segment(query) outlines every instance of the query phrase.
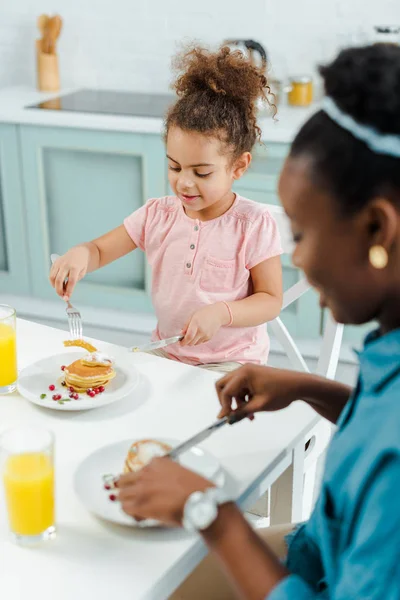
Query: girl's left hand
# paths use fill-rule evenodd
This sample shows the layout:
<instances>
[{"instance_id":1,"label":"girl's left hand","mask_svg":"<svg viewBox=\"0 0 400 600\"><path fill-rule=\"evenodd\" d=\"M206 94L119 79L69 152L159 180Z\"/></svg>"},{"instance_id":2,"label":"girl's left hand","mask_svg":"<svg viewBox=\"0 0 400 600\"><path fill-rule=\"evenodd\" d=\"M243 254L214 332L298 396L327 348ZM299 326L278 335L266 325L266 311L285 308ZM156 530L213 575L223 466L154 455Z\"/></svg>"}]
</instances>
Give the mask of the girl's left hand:
<instances>
[{"instance_id":1,"label":"girl's left hand","mask_svg":"<svg viewBox=\"0 0 400 600\"><path fill-rule=\"evenodd\" d=\"M116 484L119 491L118 498L124 511L129 515L138 520L149 519L155 519L167 525L181 527L184 507L187 499L194 491L203 491L208 488L215 487L213 483L167 458L155 458L146 466L137 473L129 473L121 476Z\"/></svg>"},{"instance_id":2,"label":"girl's left hand","mask_svg":"<svg viewBox=\"0 0 400 600\"><path fill-rule=\"evenodd\" d=\"M183 329L184 339L179 343L183 346L195 346L209 341L218 331L222 326L227 325L230 321L230 317L229 312L224 303L221 302L205 306L195 312Z\"/></svg>"}]
</instances>

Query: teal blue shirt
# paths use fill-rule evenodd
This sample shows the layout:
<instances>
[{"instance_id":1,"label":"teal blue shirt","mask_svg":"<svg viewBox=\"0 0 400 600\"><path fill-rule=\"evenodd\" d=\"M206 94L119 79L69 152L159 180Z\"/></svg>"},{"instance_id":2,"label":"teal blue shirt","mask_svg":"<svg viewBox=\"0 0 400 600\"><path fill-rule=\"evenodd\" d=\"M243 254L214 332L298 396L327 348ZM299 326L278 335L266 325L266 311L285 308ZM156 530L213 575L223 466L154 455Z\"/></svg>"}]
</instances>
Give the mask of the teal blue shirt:
<instances>
[{"instance_id":1,"label":"teal blue shirt","mask_svg":"<svg viewBox=\"0 0 400 600\"><path fill-rule=\"evenodd\" d=\"M276 586L267 600L400 600L400 328L380 338L376 332L367 336L364 349L359 355L360 373L356 390L343 410L338 423L338 428L329 448L321 492L310 519L296 531L290 542L287 563L290 575Z\"/></svg>"}]
</instances>

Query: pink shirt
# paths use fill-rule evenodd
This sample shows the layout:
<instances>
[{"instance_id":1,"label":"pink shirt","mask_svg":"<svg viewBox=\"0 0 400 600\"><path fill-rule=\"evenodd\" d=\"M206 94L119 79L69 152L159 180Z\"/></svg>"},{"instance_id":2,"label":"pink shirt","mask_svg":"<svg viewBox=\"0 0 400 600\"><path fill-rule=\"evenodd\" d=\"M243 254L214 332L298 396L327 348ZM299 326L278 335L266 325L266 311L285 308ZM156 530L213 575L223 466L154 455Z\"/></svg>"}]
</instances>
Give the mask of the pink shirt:
<instances>
[{"instance_id":1,"label":"pink shirt","mask_svg":"<svg viewBox=\"0 0 400 600\"><path fill-rule=\"evenodd\" d=\"M266 207L256 202L237 196L231 208L224 215L209 221L193 220L187 216L179 199L173 196L168 196L151 200L124 220L125 228L135 244L145 252L152 269L152 299L158 322L157 327L153 334L153 341L178 335L194 312L203 306L222 301L235 301L248 297L252 292L250 269L265 260L281 254L281 245L276 223ZM178 344L169 346L167 350L173 359L191 364L203 364L235 361L239 362L266 363L269 350L269 340L265 325L251 327L222 327L209 342L193 347L182 347Z\"/></svg>"}]
</instances>

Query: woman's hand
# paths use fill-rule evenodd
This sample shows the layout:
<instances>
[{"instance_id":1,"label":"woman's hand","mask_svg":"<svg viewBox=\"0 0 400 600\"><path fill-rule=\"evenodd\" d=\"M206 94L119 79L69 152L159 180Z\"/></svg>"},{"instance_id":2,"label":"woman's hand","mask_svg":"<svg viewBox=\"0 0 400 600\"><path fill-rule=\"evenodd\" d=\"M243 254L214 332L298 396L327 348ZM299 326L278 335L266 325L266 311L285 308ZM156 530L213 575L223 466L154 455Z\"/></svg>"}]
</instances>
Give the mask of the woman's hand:
<instances>
[{"instance_id":1,"label":"woman's hand","mask_svg":"<svg viewBox=\"0 0 400 600\"><path fill-rule=\"evenodd\" d=\"M146 466L137 473L131 473L121 476L116 484L119 491L118 498L124 511L129 515L138 520L149 519L155 519L167 525L181 527L184 507L187 499L194 491L203 491L208 488L215 487L213 483L167 458L155 458Z\"/></svg>"},{"instance_id":2,"label":"woman's hand","mask_svg":"<svg viewBox=\"0 0 400 600\"><path fill-rule=\"evenodd\" d=\"M182 346L195 346L209 341L218 331L222 326L230 324L230 315L228 309L224 303L221 302L205 306L195 312L183 329L184 339L180 342Z\"/></svg>"},{"instance_id":3,"label":"woman's hand","mask_svg":"<svg viewBox=\"0 0 400 600\"><path fill-rule=\"evenodd\" d=\"M218 416L222 418L233 414L238 414L244 417L260 411L273 411L282 409L290 405L294 400L299 399L303 380L305 374L290 371L255 365L248 364L228 374L216 383L216 387L220 403L222 408ZM233 407L236 402L236 408Z\"/></svg>"},{"instance_id":4,"label":"woman's hand","mask_svg":"<svg viewBox=\"0 0 400 600\"><path fill-rule=\"evenodd\" d=\"M77 282L85 276L88 269L90 258L90 249L85 245L81 245L73 248L55 261L51 268L49 277L51 285L54 287L58 295L66 301L70 298ZM68 281L65 285L65 281L68 277Z\"/></svg>"}]
</instances>

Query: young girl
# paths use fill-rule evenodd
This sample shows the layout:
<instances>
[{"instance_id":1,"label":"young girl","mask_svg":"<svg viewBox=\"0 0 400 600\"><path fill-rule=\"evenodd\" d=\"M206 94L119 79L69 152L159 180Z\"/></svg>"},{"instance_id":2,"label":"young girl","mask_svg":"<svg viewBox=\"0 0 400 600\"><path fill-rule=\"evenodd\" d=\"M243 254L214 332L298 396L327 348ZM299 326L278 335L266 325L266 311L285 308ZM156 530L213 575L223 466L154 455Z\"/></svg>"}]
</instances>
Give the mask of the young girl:
<instances>
[{"instance_id":1,"label":"young girl","mask_svg":"<svg viewBox=\"0 0 400 600\"><path fill-rule=\"evenodd\" d=\"M260 133L256 120L256 101L268 88L265 76L238 52L231 52L226 47L215 53L197 47L175 60L178 74L174 87L179 97L166 116L166 139L169 181L175 195L150 200L141 208L125 219L124 224L93 241L73 248L55 262L51 270L50 279L58 294L66 300L70 297L76 284L86 273L99 268L138 248L144 251L152 267L152 298L158 322L153 341L183 334L182 342L168 347L166 352L157 352L165 357L192 364L230 370L245 362L266 363L269 345L265 324L279 315L282 301L281 249L276 224L265 206L236 195L232 190L232 184L244 174L251 161L251 151ZM67 290L62 286L68 276Z\"/></svg>"},{"instance_id":2,"label":"young girl","mask_svg":"<svg viewBox=\"0 0 400 600\"><path fill-rule=\"evenodd\" d=\"M176 600L226 600L238 597L248 600L399 600L400 596L400 139L400 47L387 44L347 50L322 71L328 96L321 110L306 123L295 140L281 176L279 188L281 200L290 219L296 244L293 259L320 293L321 303L330 309L337 322L359 324L376 319L381 327L368 336L360 356L360 375L356 389L309 374L282 371L251 364L225 376L216 386L222 406L221 416L230 414L237 401L241 415L284 408L300 397L338 426L328 453L320 495L310 519L291 536L288 549L275 531L263 531L264 544L231 501L217 507L216 492L208 489L214 485L168 459L157 459L139 473L122 476L117 485L123 510L139 518L154 518L170 524L181 524L183 515L190 526L198 530L236 588L237 596L211 560L205 561L172 598ZM288 554L285 564L278 561L277 554Z\"/></svg>"}]
</instances>

